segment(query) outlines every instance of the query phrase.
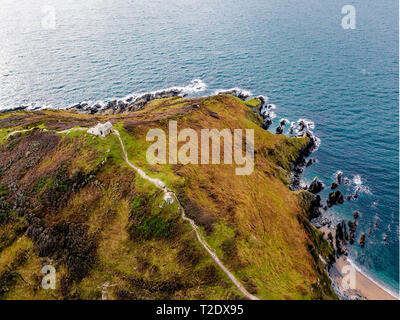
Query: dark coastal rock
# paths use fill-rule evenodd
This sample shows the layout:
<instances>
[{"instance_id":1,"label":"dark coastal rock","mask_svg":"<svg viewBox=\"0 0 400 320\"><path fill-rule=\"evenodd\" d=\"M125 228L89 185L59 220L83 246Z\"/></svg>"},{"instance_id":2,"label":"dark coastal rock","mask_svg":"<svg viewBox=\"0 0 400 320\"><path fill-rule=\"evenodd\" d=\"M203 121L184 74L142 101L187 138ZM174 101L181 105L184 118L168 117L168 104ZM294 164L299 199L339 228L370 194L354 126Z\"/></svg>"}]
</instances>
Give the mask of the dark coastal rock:
<instances>
[{"instance_id":1,"label":"dark coastal rock","mask_svg":"<svg viewBox=\"0 0 400 320\"><path fill-rule=\"evenodd\" d=\"M276 134L282 134L283 132L283 128L280 126L279 125L276 129Z\"/></svg>"},{"instance_id":2,"label":"dark coastal rock","mask_svg":"<svg viewBox=\"0 0 400 320\"><path fill-rule=\"evenodd\" d=\"M312 159L308 159L306 163L306 167L308 167L315 163L316 163L316 158L310 158Z\"/></svg>"},{"instance_id":3,"label":"dark coastal rock","mask_svg":"<svg viewBox=\"0 0 400 320\"><path fill-rule=\"evenodd\" d=\"M360 240L359 242L361 247L364 248L365 246L366 241L366 237L365 233L362 233L361 238L360 236Z\"/></svg>"},{"instance_id":4,"label":"dark coastal rock","mask_svg":"<svg viewBox=\"0 0 400 320\"><path fill-rule=\"evenodd\" d=\"M330 192L327 202L328 207L332 207L334 205L343 204L344 202L344 198L342 192L339 190L336 191L331 193Z\"/></svg>"},{"instance_id":5,"label":"dark coastal rock","mask_svg":"<svg viewBox=\"0 0 400 320\"><path fill-rule=\"evenodd\" d=\"M67 110L71 110L79 112L83 112L87 110L88 108L88 103L84 102L83 102L76 104L68 108L67 109Z\"/></svg>"},{"instance_id":6,"label":"dark coastal rock","mask_svg":"<svg viewBox=\"0 0 400 320\"><path fill-rule=\"evenodd\" d=\"M345 185L349 185L350 183L350 179L346 178L345 177L344 182Z\"/></svg>"},{"instance_id":7,"label":"dark coastal rock","mask_svg":"<svg viewBox=\"0 0 400 320\"><path fill-rule=\"evenodd\" d=\"M80 103L68 108L82 113L97 114L97 113L104 114L118 114L128 112L137 111L141 109L149 102L156 99L169 98L177 96L183 93L183 88L171 88L173 89L163 90L159 91L150 93L146 93L136 97L132 96L124 100L119 100L115 99L110 101L104 106L98 103L94 105L90 106L86 103Z\"/></svg>"},{"instance_id":8,"label":"dark coastal rock","mask_svg":"<svg viewBox=\"0 0 400 320\"><path fill-rule=\"evenodd\" d=\"M234 88L234 89L219 91L218 93L219 95L224 94L232 95L237 97L242 100L245 100L249 98L250 97L250 93L246 91L239 89Z\"/></svg>"},{"instance_id":9,"label":"dark coastal rock","mask_svg":"<svg viewBox=\"0 0 400 320\"><path fill-rule=\"evenodd\" d=\"M309 159L306 163L306 167L308 167L312 165L313 164L313 160L311 159Z\"/></svg>"},{"instance_id":10,"label":"dark coastal rock","mask_svg":"<svg viewBox=\"0 0 400 320\"><path fill-rule=\"evenodd\" d=\"M337 188L339 185L335 182L333 182L331 186L331 188L332 190Z\"/></svg>"},{"instance_id":11,"label":"dark coastal rock","mask_svg":"<svg viewBox=\"0 0 400 320\"><path fill-rule=\"evenodd\" d=\"M340 186L342 179L342 172L339 172L337 175L337 182Z\"/></svg>"},{"instance_id":12,"label":"dark coastal rock","mask_svg":"<svg viewBox=\"0 0 400 320\"><path fill-rule=\"evenodd\" d=\"M115 110L117 107L117 100L111 100L113 101L109 101L105 107L105 109L111 109Z\"/></svg>"},{"instance_id":13,"label":"dark coastal rock","mask_svg":"<svg viewBox=\"0 0 400 320\"><path fill-rule=\"evenodd\" d=\"M351 196L353 195L346 195L346 199L349 201L351 201L353 197Z\"/></svg>"},{"instance_id":14,"label":"dark coastal rock","mask_svg":"<svg viewBox=\"0 0 400 320\"><path fill-rule=\"evenodd\" d=\"M350 238L349 240L350 244L353 244L354 243L355 235L357 227L357 225L356 221L352 222L353 221L348 221L349 230L350 234Z\"/></svg>"},{"instance_id":15,"label":"dark coastal rock","mask_svg":"<svg viewBox=\"0 0 400 320\"><path fill-rule=\"evenodd\" d=\"M304 131L304 130L306 127L306 125L304 121L302 120L300 120L298 124L298 131L300 132Z\"/></svg>"},{"instance_id":16,"label":"dark coastal rock","mask_svg":"<svg viewBox=\"0 0 400 320\"><path fill-rule=\"evenodd\" d=\"M271 125L272 125L273 121L271 118L267 117L268 118L264 118L262 128L266 130L268 130Z\"/></svg>"},{"instance_id":17,"label":"dark coastal rock","mask_svg":"<svg viewBox=\"0 0 400 320\"><path fill-rule=\"evenodd\" d=\"M103 106L100 104L98 103L85 109L86 110L91 114L94 114L98 112Z\"/></svg>"},{"instance_id":18,"label":"dark coastal rock","mask_svg":"<svg viewBox=\"0 0 400 320\"><path fill-rule=\"evenodd\" d=\"M357 194L355 194L352 196L354 199L358 199L359 195L360 194L355 193Z\"/></svg>"},{"instance_id":19,"label":"dark coastal rock","mask_svg":"<svg viewBox=\"0 0 400 320\"><path fill-rule=\"evenodd\" d=\"M28 106L20 106L16 107L8 108L0 110L0 114L3 113L11 112L16 111L20 111L24 110L28 108Z\"/></svg>"},{"instance_id":20,"label":"dark coastal rock","mask_svg":"<svg viewBox=\"0 0 400 320\"><path fill-rule=\"evenodd\" d=\"M346 255L348 254L348 251L346 245L348 237L348 235L346 225L344 219L342 222L337 225L335 238L336 252L337 256Z\"/></svg>"},{"instance_id":21,"label":"dark coastal rock","mask_svg":"<svg viewBox=\"0 0 400 320\"><path fill-rule=\"evenodd\" d=\"M313 219L317 218L321 216L321 212L320 209L322 205L321 204L321 197L318 195L312 195L312 197L310 203L309 213L308 217L310 220ZM325 224L328 224L329 223L329 219L328 222ZM320 223L323 225L325 225L324 223Z\"/></svg>"},{"instance_id":22,"label":"dark coastal rock","mask_svg":"<svg viewBox=\"0 0 400 320\"><path fill-rule=\"evenodd\" d=\"M83 109L83 107L81 103L77 103L79 104L76 104L70 107L70 109L74 109L79 110Z\"/></svg>"},{"instance_id":23,"label":"dark coastal rock","mask_svg":"<svg viewBox=\"0 0 400 320\"><path fill-rule=\"evenodd\" d=\"M323 228L321 227L327 226L329 229L331 226L332 220L328 217L321 215L317 217L312 219L312 224L318 229ZM318 210L319 214L321 214L320 210L319 212Z\"/></svg>"},{"instance_id":24,"label":"dark coastal rock","mask_svg":"<svg viewBox=\"0 0 400 320\"><path fill-rule=\"evenodd\" d=\"M257 99L261 102L258 105L258 111L261 112L263 107L265 106L267 102L267 98L263 96L259 96L255 98Z\"/></svg>"},{"instance_id":25,"label":"dark coastal rock","mask_svg":"<svg viewBox=\"0 0 400 320\"><path fill-rule=\"evenodd\" d=\"M308 191L314 194L316 194L323 190L324 188L324 186L322 182L316 177L314 179L308 188Z\"/></svg>"},{"instance_id":26,"label":"dark coastal rock","mask_svg":"<svg viewBox=\"0 0 400 320\"><path fill-rule=\"evenodd\" d=\"M337 225L336 230L336 239L342 240L346 241L348 238L348 236L346 224L344 220L343 220Z\"/></svg>"},{"instance_id":27,"label":"dark coastal rock","mask_svg":"<svg viewBox=\"0 0 400 320\"><path fill-rule=\"evenodd\" d=\"M348 221L348 224L350 232L356 233L357 223L352 221Z\"/></svg>"},{"instance_id":28,"label":"dark coastal rock","mask_svg":"<svg viewBox=\"0 0 400 320\"><path fill-rule=\"evenodd\" d=\"M354 218L357 219L358 219L359 215L359 212L357 211L356 210L353 214Z\"/></svg>"},{"instance_id":29,"label":"dark coastal rock","mask_svg":"<svg viewBox=\"0 0 400 320\"><path fill-rule=\"evenodd\" d=\"M285 125L289 122L288 121L287 119L281 119L279 125L282 127L287 126Z\"/></svg>"},{"instance_id":30,"label":"dark coastal rock","mask_svg":"<svg viewBox=\"0 0 400 320\"><path fill-rule=\"evenodd\" d=\"M293 190L299 190L301 186L301 175L307 162L306 163L306 158L310 156L312 152L316 149L317 145L317 141L316 138L310 133L308 132L304 134L309 138L309 141L305 147L301 150L300 151L296 160L291 166L292 175L291 180L290 189Z\"/></svg>"}]
</instances>

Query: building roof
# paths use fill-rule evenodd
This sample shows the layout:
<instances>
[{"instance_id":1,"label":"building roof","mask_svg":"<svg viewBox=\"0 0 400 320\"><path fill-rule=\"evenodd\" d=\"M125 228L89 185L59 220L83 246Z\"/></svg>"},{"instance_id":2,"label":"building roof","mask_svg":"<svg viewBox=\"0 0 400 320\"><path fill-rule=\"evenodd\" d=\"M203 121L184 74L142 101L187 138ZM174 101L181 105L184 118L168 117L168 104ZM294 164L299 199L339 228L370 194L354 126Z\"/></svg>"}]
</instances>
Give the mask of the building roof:
<instances>
[{"instance_id":1,"label":"building roof","mask_svg":"<svg viewBox=\"0 0 400 320\"><path fill-rule=\"evenodd\" d=\"M103 123L105 124L99 123L94 127L96 128L100 130L100 129L102 130L106 130L112 128L112 124L108 121L109 122Z\"/></svg>"},{"instance_id":2,"label":"building roof","mask_svg":"<svg viewBox=\"0 0 400 320\"><path fill-rule=\"evenodd\" d=\"M103 124L102 125L103 129L105 130L111 128L112 128L112 126L111 122L107 121L109 122L107 122Z\"/></svg>"}]
</instances>

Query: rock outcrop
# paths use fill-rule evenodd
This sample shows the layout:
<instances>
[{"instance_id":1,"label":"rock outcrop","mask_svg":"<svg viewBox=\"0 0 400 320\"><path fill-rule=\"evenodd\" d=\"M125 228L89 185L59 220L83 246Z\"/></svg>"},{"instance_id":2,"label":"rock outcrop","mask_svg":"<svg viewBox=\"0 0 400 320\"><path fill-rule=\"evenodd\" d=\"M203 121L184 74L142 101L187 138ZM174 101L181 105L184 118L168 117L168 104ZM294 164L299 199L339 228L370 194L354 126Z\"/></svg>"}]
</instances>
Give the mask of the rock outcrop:
<instances>
[{"instance_id":1,"label":"rock outcrop","mask_svg":"<svg viewBox=\"0 0 400 320\"><path fill-rule=\"evenodd\" d=\"M324 185L323 184L318 178L319 177L315 177L314 179L308 188L308 191L314 194L316 194L323 190L324 189Z\"/></svg>"},{"instance_id":2,"label":"rock outcrop","mask_svg":"<svg viewBox=\"0 0 400 320\"><path fill-rule=\"evenodd\" d=\"M336 191L331 193L330 192L327 202L328 207L331 207L335 205L343 204L344 202L344 197L341 191L339 190Z\"/></svg>"}]
</instances>

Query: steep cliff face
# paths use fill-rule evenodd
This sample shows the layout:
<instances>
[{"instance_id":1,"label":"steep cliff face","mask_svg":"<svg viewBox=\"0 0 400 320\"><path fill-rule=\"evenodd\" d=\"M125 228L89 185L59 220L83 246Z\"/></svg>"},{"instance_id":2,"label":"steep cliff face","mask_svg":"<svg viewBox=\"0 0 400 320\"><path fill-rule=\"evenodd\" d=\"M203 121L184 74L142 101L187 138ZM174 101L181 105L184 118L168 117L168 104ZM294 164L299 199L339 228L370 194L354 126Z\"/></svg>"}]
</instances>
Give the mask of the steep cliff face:
<instances>
[{"instance_id":1,"label":"steep cliff face","mask_svg":"<svg viewBox=\"0 0 400 320\"><path fill-rule=\"evenodd\" d=\"M113 299L237 299L243 296L200 244L188 223L182 220L176 203L165 203L162 192L143 179L125 163L118 137L113 134L103 138L88 135L85 130L66 130L72 128L87 128L99 122L111 121L120 134L131 162L152 177L158 178L176 193L186 212L199 226L202 237L221 260L250 293L262 299L336 299L320 258L327 259L331 250L307 220L308 197L289 189L291 165L308 142L308 138L288 138L282 135L274 135L261 128L262 120L251 110L260 102L254 99L246 102L232 96L221 95L212 97L187 99L176 97L151 101L140 111L114 115L87 115L64 111L15 112L0 114L0 297L6 299L30 298L35 299L101 299L102 295ZM145 141L149 129L164 129L168 142L169 120L177 121L178 129L192 128L200 135L200 129L253 129L255 162L252 175L235 175L238 164L148 164L145 153L152 142ZM57 270L57 290L45 290L41 288L42 266L52 264Z\"/></svg>"}]
</instances>

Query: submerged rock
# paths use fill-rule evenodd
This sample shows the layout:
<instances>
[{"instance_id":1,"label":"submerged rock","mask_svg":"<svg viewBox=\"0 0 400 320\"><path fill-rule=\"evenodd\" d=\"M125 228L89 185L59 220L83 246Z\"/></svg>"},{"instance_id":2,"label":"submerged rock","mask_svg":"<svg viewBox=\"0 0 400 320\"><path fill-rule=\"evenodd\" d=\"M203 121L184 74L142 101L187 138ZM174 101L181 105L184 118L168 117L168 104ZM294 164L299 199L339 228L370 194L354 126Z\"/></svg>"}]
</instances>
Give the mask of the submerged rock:
<instances>
[{"instance_id":1,"label":"submerged rock","mask_svg":"<svg viewBox=\"0 0 400 320\"><path fill-rule=\"evenodd\" d=\"M361 238L360 236L360 240L359 242L362 248L364 248L366 241L366 237L365 233L362 233Z\"/></svg>"}]
</instances>

